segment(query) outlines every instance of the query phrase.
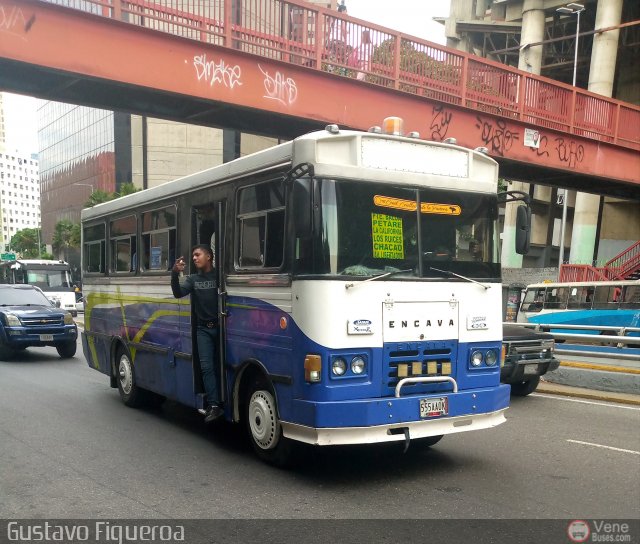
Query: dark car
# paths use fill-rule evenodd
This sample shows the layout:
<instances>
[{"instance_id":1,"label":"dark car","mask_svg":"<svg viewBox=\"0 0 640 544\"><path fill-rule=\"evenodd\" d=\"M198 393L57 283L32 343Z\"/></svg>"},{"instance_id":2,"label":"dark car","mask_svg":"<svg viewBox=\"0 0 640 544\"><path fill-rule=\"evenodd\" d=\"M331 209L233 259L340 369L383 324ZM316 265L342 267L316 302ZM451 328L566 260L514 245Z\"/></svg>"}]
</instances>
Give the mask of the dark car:
<instances>
[{"instance_id":1,"label":"dark car","mask_svg":"<svg viewBox=\"0 0 640 544\"><path fill-rule=\"evenodd\" d=\"M537 388L541 376L558 368L559 362L554 356L555 343L552 334L537 331L520 325L503 324L503 341L501 371L501 382L510 384L512 394L519 396L525 396L531 393Z\"/></svg>"},{"instance_id":2,"label":"dark car","mask_svg":"<svg viewBox=\"0 0 640 544\"><path fill-rule=\"evenodd\" d=\"M28 347L54 346L62 358L72 357L76 354L77 327L70 313L55 306L44 294L39 288L31 285L4 284L0 286L0 359L6 359L10 357L17 351L23 350Z\"/></svg>"}]
</instances>

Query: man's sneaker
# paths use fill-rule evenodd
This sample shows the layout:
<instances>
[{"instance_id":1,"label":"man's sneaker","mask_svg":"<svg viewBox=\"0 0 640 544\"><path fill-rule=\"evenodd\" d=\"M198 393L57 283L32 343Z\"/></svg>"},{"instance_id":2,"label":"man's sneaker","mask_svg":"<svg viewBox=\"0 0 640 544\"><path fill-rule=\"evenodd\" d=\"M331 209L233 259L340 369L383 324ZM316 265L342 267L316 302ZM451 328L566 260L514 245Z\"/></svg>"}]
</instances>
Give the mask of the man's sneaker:
<instances>
[{"instance_id":1,"label":"man's sneaker","mask_svg":"<svg viewBox=\"0 0 640 544\"><path fill-rule=\"evenodd\" d=\"M205 413L205 417L204 419L205 423L210 423L218 419L223 416L224 410L220 406L214 405L209 405Z\"/></svg>"}]
</instances>

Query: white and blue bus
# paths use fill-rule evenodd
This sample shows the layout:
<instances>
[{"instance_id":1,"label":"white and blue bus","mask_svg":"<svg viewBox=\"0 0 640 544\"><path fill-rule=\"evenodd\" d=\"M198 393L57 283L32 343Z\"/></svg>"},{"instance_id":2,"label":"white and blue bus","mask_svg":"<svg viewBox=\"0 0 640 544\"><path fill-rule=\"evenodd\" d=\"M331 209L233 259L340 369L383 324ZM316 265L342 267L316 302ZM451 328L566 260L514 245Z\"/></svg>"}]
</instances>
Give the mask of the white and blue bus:
<instances>
[{"instance_id":1,"label":"white and blue bus","mask_svg":"<svg viewBox=\"0 0 640 544\"><path fill-rule=\"evenodd\" d=\"M546 282L527 286L523 295L517 318L519 322L546 324L592 326L594 330L578 330L583 334L601 334L597 327L640 327L640 280L620 280L616 281L570 282Z\"/></svg>"},{"instance_id":2,"label":"white and blue bus","mask_svg":"<svg viewBox=\"0 0 640 544\"><path fill-rule=\"evenodd\" d=\"M77 316L75 290L72 281L71 267L67 262L60 260L30 259L17 259L0 262L0 283L13 284L27 284L39 287L48 299L58 306L70 312L73 316Z\"/></svg>"},{"instance_id":3,"label":"white and blue bus","mask_svg":"<svg viewBox=\"0 0 640 544\"><path fill-rule=\"evenodd\" d=\"M187 255L194 244L212 244L219 276L220 374L227 420L245 424L257 455L272 463L283 463L296 441L317 445L357 444L415 440L430 446L446 434L489 428L502 423L509 401L509 385L500 385L501 299L498 220L497 163L485 154L454 145L383 133L377 127L369 132L344 131L331 124L326 129L201 172L82 211L82 263L85 309L84 352L89 365L108 375L128 406L168 397L196 409L203 409L203 386L194 349L190 301L172 298L169 273L176 256ZM519 250L524 251L529 239L521 238Z\"/></svg>"}]
</instances>

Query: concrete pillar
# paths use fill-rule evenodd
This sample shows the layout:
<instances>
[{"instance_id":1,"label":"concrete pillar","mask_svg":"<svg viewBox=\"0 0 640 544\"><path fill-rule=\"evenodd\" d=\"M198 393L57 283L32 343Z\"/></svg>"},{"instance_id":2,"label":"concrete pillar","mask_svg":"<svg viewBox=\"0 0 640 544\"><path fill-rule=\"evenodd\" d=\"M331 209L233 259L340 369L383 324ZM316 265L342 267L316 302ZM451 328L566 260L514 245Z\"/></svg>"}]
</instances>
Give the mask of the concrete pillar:
<instances>
[{"instance_id":1,"label":"concrete pillar","mask_svg":"<svg viewBox=\"0 0 640 544\"><path fill-rule=\"evenodd\" d=\"M571 248L569 262L573 264L591 264L595 257L596 236L598 220L600 196L591 194L579 193L576 196L576 204L573 225ZM618 44L619 30L614 30L594 35L589 76L589 91L606 96L611 97L613 88ZM621 17L623 0L599 0L597 7L595 29L604 28L619 25L621 21Z\"/></svg>"},{"instance_id":2,"label":"concrete pillar","mask_svg":"<svg viewBox=\"0 0 640 544\"><path fill-rule=\"evenodd\" d=\"M447 41L446 45L464 52L470 52L470 44L468 38L464 37L457 33L456 21L469 21L475 19L475 13L473 9L473 3L466 0L451 0L449 17L445 20L445 34Z\"/></svg>"},{"instance_id":3,"label":"concrete pillar","mask_svg":"<svg viewBox=\"0 0 640 544\"><path fill-rule=\"evenodd\" d=\"M588 90L608 97L612 96L617 56L618 43L620 30L618 29L594 35L589 75ZM619 25L621 20L623 0L599 0L597 7L595 29Z\"/></svg>"},{"instance_id":4,"label":"concrete pillar","mask_svg":"<svg viewBox=\"0 0 640 544\"><path fill-rule=\"evenodd\" d=\"M521 46L542 41L544 38L544 25L545 21L544 4L544 0L524 0L523 7L521 38ZM525 47L520 50L518 69L539 75L541 71L543 45L530 47Z\"/></svg>"},{"instance_id":5,"label":"concrete pillar","mask_svg":"<svg viewBox=\"0 0 640 544\"><path fill-rule=\"evenodd\" d=\"M544 7L544 0L524 0L521 36L521 45L539 42L544 39L544 26L545 22ZM523 256L515 252L515 227L516 209L522 202L506 204L502 248L502 267L517 268L522 268ZM518 68L539 75L541 71L542 55L542 46L521 48ZM529 184L514 181L508 189L529 192Z\"/></svg>"}]
</instances>

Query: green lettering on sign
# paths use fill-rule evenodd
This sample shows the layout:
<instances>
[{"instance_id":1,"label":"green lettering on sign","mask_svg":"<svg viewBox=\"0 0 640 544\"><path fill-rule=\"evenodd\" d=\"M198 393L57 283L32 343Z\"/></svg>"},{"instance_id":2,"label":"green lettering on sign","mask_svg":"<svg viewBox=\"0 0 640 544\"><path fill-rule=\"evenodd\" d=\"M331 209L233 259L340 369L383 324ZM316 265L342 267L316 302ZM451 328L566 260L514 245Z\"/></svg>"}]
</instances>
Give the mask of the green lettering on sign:
<instances>
[{"instance_id":1,"label":"green lettering on sign","mask_svg":"<svg viewBox=\"0 0 640 544\"><path fill-rule=\"evenodd\" d=\"M402 218L376 213L372 213L372 226L373 258L404 259L403 234Z\"/></svg>"}]
</instances>

